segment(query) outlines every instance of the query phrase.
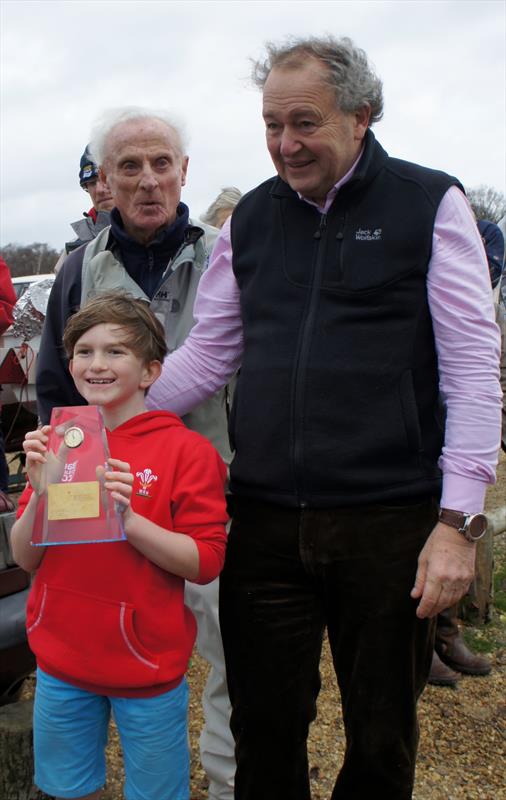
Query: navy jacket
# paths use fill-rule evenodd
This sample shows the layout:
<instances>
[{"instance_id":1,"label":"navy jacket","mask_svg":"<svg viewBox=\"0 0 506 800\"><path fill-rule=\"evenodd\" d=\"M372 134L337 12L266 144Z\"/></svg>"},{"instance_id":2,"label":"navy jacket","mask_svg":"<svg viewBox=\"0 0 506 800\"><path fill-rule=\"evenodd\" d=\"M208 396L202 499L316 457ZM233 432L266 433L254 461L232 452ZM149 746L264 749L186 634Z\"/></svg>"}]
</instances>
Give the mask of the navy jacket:
<instances>
[{"instance_id":1,"label":"navy jacket","mask_svg":"<svg viewBox=\"0 0 506 800\"><path fill-rule=\"evenodd\" d=\"M504 264L505 247L503 235L498 225L488 220L479 220L477 223L480 234L482 238L487 258L492 288L496 287L500 280Z\"/></svg>"}]
</instances>

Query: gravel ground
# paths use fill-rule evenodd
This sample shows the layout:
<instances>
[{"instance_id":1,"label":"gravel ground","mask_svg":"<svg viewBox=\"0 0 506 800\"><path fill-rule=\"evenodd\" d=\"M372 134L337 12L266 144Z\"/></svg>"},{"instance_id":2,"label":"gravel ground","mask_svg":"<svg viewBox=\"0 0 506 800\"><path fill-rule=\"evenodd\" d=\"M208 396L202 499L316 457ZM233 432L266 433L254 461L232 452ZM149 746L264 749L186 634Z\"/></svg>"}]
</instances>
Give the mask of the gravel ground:
<instances>
[{"instance_id":1,"label":"gravel ground","mask_svg":"<svg viewBox=\"0 0 506 800\"><path fill-rule=\"evenodd\" d=\"M506 772L506 617L495 611L492 622L484 628L468 630L477 638L484 637L484 650L488 652L493 664L492 674L485 677L463 677L455 689L427 686L419 704L420 744L414 800L506 800L505 776ZM311 730L309 744L310 769L313 800L329 800L344 748L344 736L338 691L328 648L325 644L321 666L322 686L318 704L318 717ZM198 739L202 724L200 698L207 674L207 664L195 652L188 675L191 692L190 711L190 735L192 759L191 800L207 800L206 779L199 760ZM103 800L121 800L123 775L117 735L113 725L108 750L108 784ZM488 491L487 510L506 503L506 458L502 454L497 485ZM496 570L506 566L506 534L495 538ZM33 688L28 683L27 695Z\"/></svg>"}]
</instances>

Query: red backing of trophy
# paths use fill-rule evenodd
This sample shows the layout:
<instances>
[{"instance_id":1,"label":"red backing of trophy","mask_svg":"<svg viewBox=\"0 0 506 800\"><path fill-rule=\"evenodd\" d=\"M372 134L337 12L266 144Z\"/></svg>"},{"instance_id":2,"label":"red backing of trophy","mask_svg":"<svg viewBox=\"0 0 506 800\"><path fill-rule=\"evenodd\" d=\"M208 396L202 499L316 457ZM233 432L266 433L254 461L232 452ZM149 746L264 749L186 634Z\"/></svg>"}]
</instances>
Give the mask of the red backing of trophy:
<instances>
[{"instance_id":1,"label":"red backing of trophy","mask_svg":"<svg viewBox=\"0 0 506 800\"><path fill-rule=\"evenodd\" d=\"M42 471L41 485L35 488L39 494L32 537L32 545L51 545L119 541L125 539L121 513L105 488L102 470L97 472L97 467L105 467L109 453L103 418L100 409L95 406L53 408L50 422L51 428L47 449L47 460Z\"/></svg>"}]
</instances>

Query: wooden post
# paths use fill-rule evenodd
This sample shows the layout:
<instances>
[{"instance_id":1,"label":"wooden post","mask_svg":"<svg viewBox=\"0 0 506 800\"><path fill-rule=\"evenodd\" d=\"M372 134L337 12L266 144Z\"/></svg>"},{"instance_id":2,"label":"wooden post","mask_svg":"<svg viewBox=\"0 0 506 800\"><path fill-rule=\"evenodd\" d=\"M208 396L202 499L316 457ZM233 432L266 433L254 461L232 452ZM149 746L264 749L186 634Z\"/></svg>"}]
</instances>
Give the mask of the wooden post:
<instances>
[{"instance_id":1,"label":"wooden post","mask_svg":"<svg viewBox=\"0 0 506 800\"><path fill-rule=\"evenodd\" d=\"M493 548L494 536L504 533L506 529L506 505L487 513L488 523L488 529L486 534L477 544L475 577L469 591L459 603L459 617L465 621L474 624L488 622L491 618L493 602Z\"/></svg>"},{"instance_id":2,"label":"wooden post","mask_svg":"<svg viewBox=\"0 0 506 800\"><path fill-rule=\"evenodd\" d=\"M487 513L488 524L491 529L493 536L497 536L503 533L506 533L506 505L505 505Z\"/></svg>"},{"instance_id":3,"label":"wooden post","mask_svg":"<svg viewBox=\"0 0 506 800\"><path fill-rule=\"evenodd\" d=\"M49 796L39 791L33 784L33 746L32 727L33 701L25 700L0 707L0 799L5 800L51 800Z\"/></svg>"}]
</instances>

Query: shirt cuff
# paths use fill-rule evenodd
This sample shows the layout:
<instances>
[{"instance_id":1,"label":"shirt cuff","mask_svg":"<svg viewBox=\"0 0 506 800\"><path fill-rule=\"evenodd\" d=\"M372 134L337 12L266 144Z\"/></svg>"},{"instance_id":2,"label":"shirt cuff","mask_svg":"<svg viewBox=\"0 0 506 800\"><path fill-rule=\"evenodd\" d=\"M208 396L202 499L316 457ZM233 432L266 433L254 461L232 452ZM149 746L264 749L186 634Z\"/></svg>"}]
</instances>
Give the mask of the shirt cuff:
<instances>
[{"instance_id":1,"label":"shirt cuff","mask_svg":"<svg viewBox=\"0 0 506 800\"><path fill-rule=\"evenodd\" d=\"M443 477L443 487L440 505L445 508L471 514L483 511L485 500L485 496L488 484L485 482L453 473L445 473Z\"/></svg>"}]
</instances>

